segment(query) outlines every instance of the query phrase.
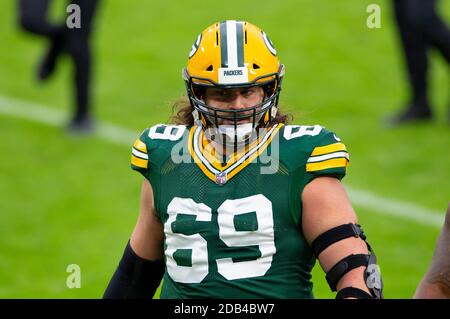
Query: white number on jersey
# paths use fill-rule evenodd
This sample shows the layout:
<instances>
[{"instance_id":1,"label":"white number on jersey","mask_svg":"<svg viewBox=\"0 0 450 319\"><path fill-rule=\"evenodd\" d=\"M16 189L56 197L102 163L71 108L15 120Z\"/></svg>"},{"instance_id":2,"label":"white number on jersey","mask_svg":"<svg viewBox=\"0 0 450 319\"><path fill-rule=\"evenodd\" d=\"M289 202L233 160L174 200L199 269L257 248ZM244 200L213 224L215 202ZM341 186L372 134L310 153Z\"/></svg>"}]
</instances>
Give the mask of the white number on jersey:
<instances>
[{"instance_id":1,"label":"white number on jersey","mask_svg":"<svg viewBox=\"0 0 450 319\"><path fill-rule=\"evenodd\" d=\"M148 135L150 138L155 139L161 139L175 141L181 138L186 128L185 126L181 125L169 125L159 124L150 128Z\"/></svg>"},{"instance_id":2,"label":"white number on jersey","mask_svg":"<svg viewBox=\"0 0 450 319\"><path fill-rule=\"evenodd\" d=\"M179 213L188 213L196 216L196 221L211 221L211 208L203 204L197 204L191 199L181 198L175 197L168 206L167 211L169 217L164 225L164 229L166 236L166 243L167 247L165 252L166 256L166 264L168 272L172 279L178 282L185 283L199 283L208 275L208 265L207 242L200 234L186 235L178 233L173 233L172 229L172 225ZM179 266L174 259L173 254L179 249L192 249L192 267L184 266Z\"/></svg>"},{"instance_id":3,"label":"white number on jersey","mask_svg":"<svg viewBox=\"0 0 450 319\"><path fill-rule=\"evenodd\" d=\"M233 200L226 200L218 209L219 238L229 247L235 247L258 246L262 256L250 261L234 262L230 257L216 260L218 272L228 280L256 277L265 275L272 265L272 258L276 251L274 240L274 228L272 204L263 194ZM210 222L212 217L211 208L201 203L196 203L191 199L175 197L168 206L169 217L164 225L164 229L166 237L166 249L165 253L168 272L173 280L182 283L200 283L207 275L209 271L208 262L207 242L200 234L186 235L172 232L172 225L179 213L196 215L196 221L203 221ZM235 216L252 212L256 213L258 228L254 231L237 231L234 224ZM180 266L174 259L174 253L179 249L192 249L192 266Z\"/></svg>"},{"instance_id":4,"label":"white number on jersey","mask_svg":"<svg viewBox=\"0 0 450 319\"><path fill-rule=\"evenodd\" d=\"M241 247L258 245L261 253L261 257L255 260L238 262L233 262L232 258L216 259L219 273L229 280L262 276L271 268L272 257L276 250L274 240L274 230L272 210L272 204L262 193L254 196L233 200L226 200L218 209L219 237L228 247ZM254 231L236 231L233 220L236 215L244 214L250 212L256 212L258 229Z\"/></svg>"},{"instance_id":5,"label":"white number on jersey","mask_svg":"<svg viewBox=\"0 0 450 319\"><path fill-rule=\"evenodd\" d=\"M283 135L286 140L288 140L304 136L314 136L319 135L322 129L322 126L318 125L310 126L288 125L286 125L284 130L284 134Z\"/></svg>"}]
</instances>

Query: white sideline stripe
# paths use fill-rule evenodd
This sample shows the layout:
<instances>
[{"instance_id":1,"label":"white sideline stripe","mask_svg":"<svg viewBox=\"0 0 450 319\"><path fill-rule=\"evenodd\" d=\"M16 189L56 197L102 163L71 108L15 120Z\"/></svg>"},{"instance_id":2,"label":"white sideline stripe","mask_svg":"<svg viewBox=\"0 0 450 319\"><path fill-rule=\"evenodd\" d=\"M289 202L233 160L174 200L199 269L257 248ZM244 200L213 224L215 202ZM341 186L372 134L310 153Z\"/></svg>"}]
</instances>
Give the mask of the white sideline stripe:
<instances>
[{"instance_id":1,"label":"white sideline stripe","mask_svg":"<svg viewBox=\"0 0 450 319\"><path fill-rule=\"evenodd\" d=\"M365 208L369 209L380 214L416 222L423 225L441 228L444 222L444 210L440 212L406 202L385 198L368 191L354 189L351 187L346 186L350 198L353 204ZM62 124L67 117L66 113L37 104L10 98L0 95L0 113L7 116L19 118L58 127ZM126 146L131 146L140 132L127 129L113 124L105 123L98 123L95 135L107 141L117 145Z\"/></svg>"},{"instance_id":2,"label":"white sideline stripe","mask_svg":"<svg viewBox=\"0 0 450 319\"><path fill-rule=\"evenodd\" d=\"M41 105L18 100L5 97L0 95L0 113L13 117L24 119L57 127L62 127L63 123L69 118L65 112L58 110L49 108ZM126 129L110 123L98 123L94 135L95 135L114 144L131 146L133 142L140 132Z\"/></svg>"},{"instance_id":3,"label":"white sideline stripe","mask_svg":"<svg viewBox=\"0 0 450 319\"><path fill-rule=\"evenodd\" d=\"M357 190L352 187L346 186L346 189L353 204L362 207L372 210L380 214L386 215L417 222L420 224L440 228L444 225L445 209L444 207L442 212L436 211L403 201L388 199L367 191L361 190Z\"/></svg>"}]
</instances>

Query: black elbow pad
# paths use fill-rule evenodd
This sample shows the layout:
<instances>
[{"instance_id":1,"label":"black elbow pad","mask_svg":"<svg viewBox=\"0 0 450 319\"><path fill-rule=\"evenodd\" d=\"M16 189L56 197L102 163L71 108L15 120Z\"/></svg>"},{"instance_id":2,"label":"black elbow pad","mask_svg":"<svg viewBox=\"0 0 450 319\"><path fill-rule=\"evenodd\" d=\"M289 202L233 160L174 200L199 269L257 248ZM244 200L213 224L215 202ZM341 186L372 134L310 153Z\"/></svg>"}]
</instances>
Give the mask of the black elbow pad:
<instances>
[{"instance_id":1,"label":"black elbow pad","mask_svg":"<svg viewBox=\"0 0 450 319\"><path fill-rule=\"evenodd\" d=\"M366 267L364 274L364 280L373 298L379 299L383 298L382 290L383 284L380 271L375 254L366 240L366 237L360 225L350 223L335 227L325 232L316 238L312 244L312 250L317 259L321 252L331 245L341 240L351 237L355 237L360 238L365 241L369 251L369 255L363 254L356 254L347 256L334 265L328 272L326 276L327 281L332 291L336 291L336 287L339 280L347 273L353 269L362 266ZM339 293L337 297L344 298L349 297L361 297L363 291L352 287L342 289Z\"/></svg>"},{"instance_id":2,"label":"black elbow pad","mask_svg":"<svg viewBox=\"0 0 450 319\"><path fill-rule=\"evenodd\" d=\"M128 242L121 260L103 296L104 299L151 299L159 285L163 276L165 269L165 264L163 260L147 260L140 257L133 251L129 242Z\"/></svg>"}]
</instances>

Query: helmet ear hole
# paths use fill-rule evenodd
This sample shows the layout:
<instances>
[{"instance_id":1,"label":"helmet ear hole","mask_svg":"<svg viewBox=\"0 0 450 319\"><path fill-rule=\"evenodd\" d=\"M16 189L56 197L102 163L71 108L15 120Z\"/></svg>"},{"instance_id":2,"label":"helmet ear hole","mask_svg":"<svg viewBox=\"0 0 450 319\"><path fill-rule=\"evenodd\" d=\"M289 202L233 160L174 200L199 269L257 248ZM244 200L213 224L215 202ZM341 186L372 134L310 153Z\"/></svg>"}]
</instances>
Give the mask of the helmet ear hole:
<instances>
[{"instance_id":1,"label":"helmet ear hole","mask_svg":"<svg viewBox=\"0 0 450 319\"><path fill-rule=\"evenodd\" d=\"M192 92L196 98L198 98L202 99L204 97L205 93L205 88L197 85L192 85Z\"/></svg>"},{"instance_id":2,"label":"helmet ear hole","mask_svg":"<svg viewBox=\"0 0 450 319\"><path fill-rule=\"evenodd\" d=\"M260 69L260 66L255 63L253 63L253 69Z\"/></svg>"},{"instance_id":3,"label":"helmet ear hole","mask_svg":"<svg viewBox=\"0 0 450 319\"><path fill-rule=\"evenodd\" d=\"M214 67L213 69L213 65L209 65L206 70L207 71L213 71Z\"/></svg>"},{"instance_id":4,"label":"helmet ear hole","mask_svg":"<svg viewBox=\"0 0 450 319\"><path fill-rule=\"evenodd\" d=\"M276 80L271 82L263 86L264 91L267 97L271 97L275 92L277 84Z\"/></svg>"}]
</instances>

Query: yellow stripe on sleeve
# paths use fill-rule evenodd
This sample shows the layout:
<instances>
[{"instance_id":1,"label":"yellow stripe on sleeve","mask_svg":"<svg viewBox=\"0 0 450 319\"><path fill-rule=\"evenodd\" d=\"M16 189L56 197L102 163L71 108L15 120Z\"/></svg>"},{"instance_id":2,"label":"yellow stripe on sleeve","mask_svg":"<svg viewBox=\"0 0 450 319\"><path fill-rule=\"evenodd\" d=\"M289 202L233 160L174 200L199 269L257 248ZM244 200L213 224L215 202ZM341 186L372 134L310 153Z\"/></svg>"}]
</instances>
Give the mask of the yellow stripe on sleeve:
<instances>
[{"instance_id":1,"label":"yellow stripe on sleeve","mask_svg":"<svg viewBox=\"0 0 450 319\"><path fill-rule=\"evenodd\" d=\"M314 163L310 163L306 165L306 171L309 172L317 171L322 170L333 168L347 167L348 161L346 158L334 158L336 159L332 159L321 162Z\"/></svg>"},{"instance_id":2,"label":"yellow stripe on sleeve","mask_svg":"<svg viewBox=\"0 0 450 319\"><path fill-rule=\"evenodd\" d=\"M142 159L139 158L133 155L131 155L131 164L138 167L147 169L148 167L148 160Z\"/></svg>"},{"instance_id":3,"label":"yellow stripe on sleeve","mask_svg":"<svg viewBox=\"0 0 450 319\"><path fill-rule=\"evenodd\" d=\"M311 152L311 156L314 156L326 154L339 151L345 151L346 149L345 145L342 143L336 143L328 145L325 146L315 147L312 153Z\"/></svg>"},{"instance_id":4,"label":"yellow stripe on sleeve","mask_svg":"<svg viewBox=\"0 0 450 319\"><path fill-rule=\"evenodd\" d=\"M135 142L133 146L138 150L142 152L147 154L147 148L145 143L144 143L138 138Z\"/></svg>"}]
</instances>

